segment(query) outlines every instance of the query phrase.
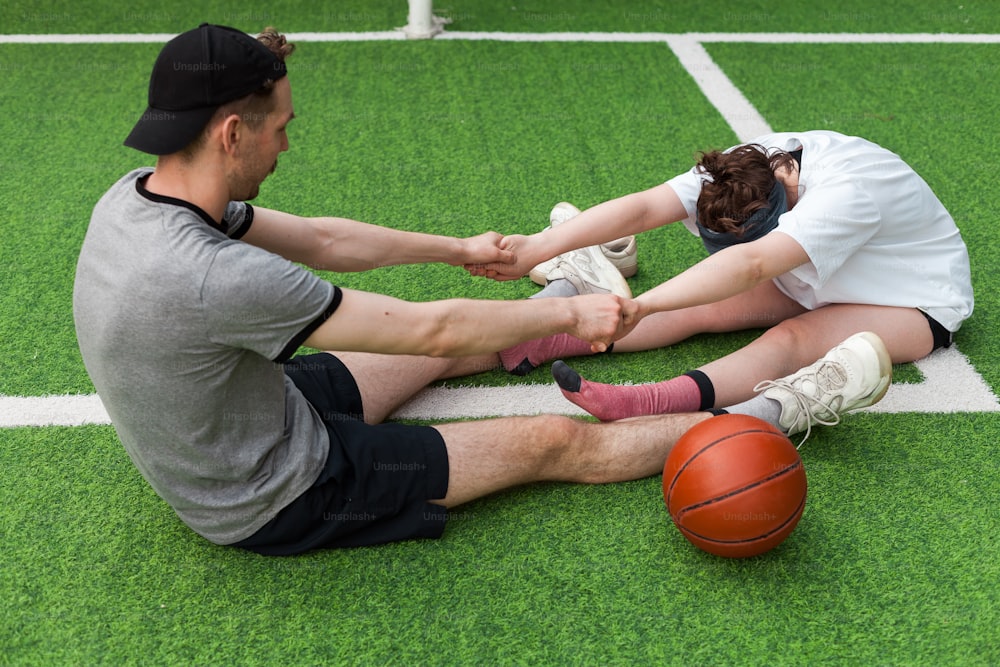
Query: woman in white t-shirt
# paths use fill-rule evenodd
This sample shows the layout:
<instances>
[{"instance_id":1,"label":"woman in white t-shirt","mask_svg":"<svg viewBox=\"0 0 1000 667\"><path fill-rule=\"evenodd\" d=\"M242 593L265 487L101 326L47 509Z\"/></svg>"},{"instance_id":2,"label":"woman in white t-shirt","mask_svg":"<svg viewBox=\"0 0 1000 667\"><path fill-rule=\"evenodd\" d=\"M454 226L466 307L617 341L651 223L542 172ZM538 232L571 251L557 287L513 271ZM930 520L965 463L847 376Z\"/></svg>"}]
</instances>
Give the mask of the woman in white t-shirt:
<instances>
[{"instance_id":1,"label":"woman in white t-shirt","mask_svg":"<svg viewBox=\"0 0 1000 667\"><path fill-rule=\"evenodd\" d=\"M601 419L732 406L754 396L756 386L816 360L835 344L860 331L874 331L884 342L894 363L910 362L951 343L952 335L974 309L967 250L954 221L923 179L897 155L867 140L827 131L769 134L725 151L706 152L692 169L654 188L602 203L541 234L506 237L504 244L518 253L516 265L470 268L471 273L502 279L518 277L543 260L558 256L573 266L575 251L679 221L701 238L710 255L692 267L636 298L643 317L633 331L614 345L616 353L665 347L700 333L766 328L762 335L747 346L684 375L660 383L630 386L605 385L584 380L562 363L552 369L567 398ZM507 370L525 371L549 359L586 353L589 349L565 340L543 339L501 353ZM585 260L599 259L600 253L590 253Z\"/></svg>"}]
</instances>

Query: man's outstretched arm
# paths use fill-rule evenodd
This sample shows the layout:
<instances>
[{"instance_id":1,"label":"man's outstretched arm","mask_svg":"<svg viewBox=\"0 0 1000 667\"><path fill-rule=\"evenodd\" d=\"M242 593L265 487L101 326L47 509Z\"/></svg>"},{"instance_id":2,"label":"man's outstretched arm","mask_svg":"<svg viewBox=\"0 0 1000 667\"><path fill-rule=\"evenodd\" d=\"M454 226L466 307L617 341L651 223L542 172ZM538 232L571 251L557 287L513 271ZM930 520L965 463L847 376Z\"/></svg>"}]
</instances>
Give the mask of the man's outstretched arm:
<instances>
[{"instance_id":1,"label":"man's outstretched arm","mask_svg":"<svg viewBox=\"0 0 1000 667\"><path fill-rule=\"evenodd\" d=\"M308 218L254 206L254 222L242 240L318 270L342 272L356 272L391 265L441 262L456 266L479 263L508 263L514 261L514 252L499 248L500 235L492 231L470 238L458 238L398 230L343 218L329 217Z\"/></svg>"},{"instance_id":2,"label":"man's outstretched arm","mask_svg":"<svg viewBox=\"0 0 1000 667\"><path fill-rule=\"evenodd\" d=\"M636 302L608 294L549 299L532 299L517 301L496 301L456 299L416 303L377 294L344 289L342 301L335 312L303 344L314 349L450 357L460 357L496 352L521 342L558 333L567 333L591 343L594 352L604 352L611 343L628 333L638 322Z\"/></svg>"}]
</instances>

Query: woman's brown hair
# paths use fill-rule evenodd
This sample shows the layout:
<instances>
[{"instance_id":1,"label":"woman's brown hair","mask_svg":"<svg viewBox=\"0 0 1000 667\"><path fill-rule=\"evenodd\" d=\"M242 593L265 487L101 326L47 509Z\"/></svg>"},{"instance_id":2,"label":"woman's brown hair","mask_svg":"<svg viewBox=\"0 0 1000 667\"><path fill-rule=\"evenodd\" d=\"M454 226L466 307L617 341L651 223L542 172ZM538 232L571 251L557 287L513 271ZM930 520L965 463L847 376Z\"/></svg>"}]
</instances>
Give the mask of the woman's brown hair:
<instances>
[{"instance_id":1,"label":"woman's brown hair","mask_svg":"<svg viewBox=\"0 0 1000 667\"><path fill-rule=\"evenodd\" d=\"M757 211L769 205L768 198L777 181L773 171L783 166L789 169L795 168L795 159L786 151L775 151L769 154L766 148L758 144L745 144L726 152L712 151L702 153L696 167L699 172L708 174L712 180L704 183L696 205L697 219L703 227L721 233L739 233L744 222Z\"/></svg>"}]
</instances>

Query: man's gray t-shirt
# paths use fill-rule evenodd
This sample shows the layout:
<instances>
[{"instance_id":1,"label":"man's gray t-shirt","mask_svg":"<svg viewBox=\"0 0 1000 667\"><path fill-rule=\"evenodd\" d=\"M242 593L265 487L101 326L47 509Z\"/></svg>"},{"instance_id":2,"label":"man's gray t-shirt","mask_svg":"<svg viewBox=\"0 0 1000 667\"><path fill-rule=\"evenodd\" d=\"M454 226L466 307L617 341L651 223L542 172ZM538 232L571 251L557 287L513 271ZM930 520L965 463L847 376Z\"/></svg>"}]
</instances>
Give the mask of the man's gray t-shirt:
<instances>
[{"instance_id":1,"label":"man's gray t-shirt","mask_svg":"<svg viewBox=\"0 0 1000 667\"><path fill-rule=\"evenodd\" d=\"M239 240L253 222L253 208L241 202L230 203L221 226L192 204L150 193L142 186L151 169L134 170L114 185L96 205L80 254L74 290L74 314L79 345L88 372L129 456L154 489L192 529L214 543L229 544L249 537L313 484L325 462L329 447L327 431L315 410L283 373L280 362L288 359L305 339L334 312L341 299L341 290L288 260Z\"/></svg>"}]
</instances>

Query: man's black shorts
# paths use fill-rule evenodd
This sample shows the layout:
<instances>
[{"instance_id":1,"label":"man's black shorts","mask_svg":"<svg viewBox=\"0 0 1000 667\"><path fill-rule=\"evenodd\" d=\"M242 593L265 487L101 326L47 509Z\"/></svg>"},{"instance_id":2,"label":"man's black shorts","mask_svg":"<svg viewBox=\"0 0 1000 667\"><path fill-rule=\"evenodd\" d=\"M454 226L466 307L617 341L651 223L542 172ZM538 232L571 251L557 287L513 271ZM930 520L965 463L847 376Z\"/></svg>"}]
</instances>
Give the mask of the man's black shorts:
<instances>
[{"instance_id":1,"label":"man's black shorts","mask_svg":"<svg viewBox=\"0 0 1000 667\"><path fill-rule=\"evenodd\" d=\"M250 537L232 545L266 555L291 555L315 549L364 546L416 538L436 538L442 534L447 517L446 508L426 501L445 497L447 491L449 470L444 440L436 429L425 426L394 424L367 425L363 421L362 400L355 380L341 361L332 355L321 353L294 358L285 365L285 372L323 419L330 436L330 449L325 466L315 484Z\"/></svg>"}]
</instances>

